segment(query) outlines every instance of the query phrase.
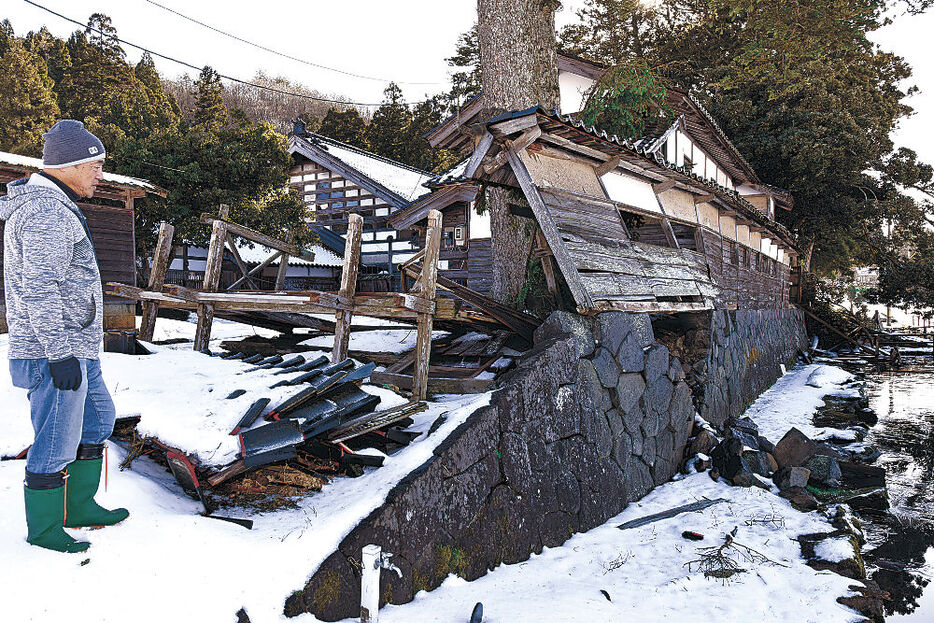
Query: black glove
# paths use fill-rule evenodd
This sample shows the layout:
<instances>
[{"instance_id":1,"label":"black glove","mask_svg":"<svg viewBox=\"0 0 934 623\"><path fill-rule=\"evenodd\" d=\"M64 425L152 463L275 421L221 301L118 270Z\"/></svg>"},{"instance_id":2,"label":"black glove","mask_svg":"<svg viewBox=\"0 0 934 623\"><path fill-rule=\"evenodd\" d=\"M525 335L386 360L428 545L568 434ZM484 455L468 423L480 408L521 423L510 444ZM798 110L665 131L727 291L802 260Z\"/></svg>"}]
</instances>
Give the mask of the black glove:
<instances>
[{"instance_id":1,"label":"black glove","mask_svg":"<svg viewBox=\"0 0 934 623\"><path fill-rule=\"evenodd\" d=\"M50 370L54 386L60 390L76 390L81 386L82 380L82 375L80 366L78 360L74 356L55 362L50 362Z\"/></svg>"}]
</instances>

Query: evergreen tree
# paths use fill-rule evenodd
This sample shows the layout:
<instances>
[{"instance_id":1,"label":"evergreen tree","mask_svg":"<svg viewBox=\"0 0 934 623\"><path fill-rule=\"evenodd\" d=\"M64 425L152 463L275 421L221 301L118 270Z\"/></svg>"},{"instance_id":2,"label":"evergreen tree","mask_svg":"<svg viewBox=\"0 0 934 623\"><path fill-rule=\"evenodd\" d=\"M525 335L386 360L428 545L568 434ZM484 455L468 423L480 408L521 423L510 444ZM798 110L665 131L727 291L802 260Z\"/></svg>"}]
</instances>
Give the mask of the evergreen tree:
<instances>
[{"instance_id":1,"label":"evergreen tree","mask_svg":"<svg viewBox=\"0 0 934 623\"><path fill-rule=\"evenodd\" d=\"M383 102L376 111L367 129L367 141L371 150L385 157L404 162L408 149L407 131L412 120L411 112L404 103L401 89L394 83L390 83L384 91L384 98Z\"/></svg>"},{"instance_id":2,"label":"evergreen tree","mask_svg":"<svg viewBox=\"0 0 934 623\"><path fill-rule=\"evenodd\" d=\"M202 70L195 86L197 92L194 119L195 125L216 130L227 123L228 111L222 97L223 87L217 72L209 66L205 66Z\"/></svg>"},{"instance_id":3,"label":"evergreen tree","mask_svg":"<svg viewBox=\"0 0 934 623\"><path fill-rule=\"evenodd\" d=\"M456 154L443 150L433 149L425 138L426 134L444 119L446 110L442 96L435 96L417 104L413 107L411 121L405 133L406 151L402 161L409 165L428 171L440 172L456 164L458 159Z\"/></svg>"},{"instance_id":4,"label":"evergreen tree","mask_svg":"<svg viewBox=\"0 0 934 623\"><path fill-rule=\"evenodd\" d=\"M0 56L2 56L6 53L15 37L13 27L8 19L4 19L0 24Z\"/></svg>"},{"instance_id":5,"label":"evergreen tree","mask_svg":"<svg viewBox=\"0 0 934 623\"><path fill-rule=\"evenodd\" d=\"M364 149L368 149L368 145L366 140L367 130L366 122L355 108L340 109L332 106L324 117L318 130L318 134Z\"/></svg>"},{"instance_id":6,"label":"evergreen tree","mask_svg":"<svg viewBox=\"0 0 934 623\"><path fill-rule=\"evenodd\" d=\"M49 77L53 80L53 83L57 85L62 82L63 76L70 70L72 63L65 41L54 36L44 25L39 31L28 33L24 39L27 49L43 58L45 62Z\"/></svg>"},{"instance_id":7,"label":"evergreen tree","mask_svg":"<svg viewBox=\"0 0 934 623\"><path fill-rule=\"evenodd\" d=\"M0 107L0 150L31 156L41 156L42 135L58 118L59 110L52 88L53 84L47 73L42 59L28 51L20 40L13 38L8 41L6 53L0 58Z\"/></svg>"},{"instance_id":8,"label":"evergreen tree","mask_svg":"<svg viewBox=\"0 0 934 623\"><path fill-rule=\"evenodd\" d=\"M477 27L476 22L470 30L461 34L457 42L454 55L445 59L450 67L458 68L451 76L452 87L445 97L446 103L450 109L464 105L481 92L480 55Z\"/></svg>"}]
</instances>

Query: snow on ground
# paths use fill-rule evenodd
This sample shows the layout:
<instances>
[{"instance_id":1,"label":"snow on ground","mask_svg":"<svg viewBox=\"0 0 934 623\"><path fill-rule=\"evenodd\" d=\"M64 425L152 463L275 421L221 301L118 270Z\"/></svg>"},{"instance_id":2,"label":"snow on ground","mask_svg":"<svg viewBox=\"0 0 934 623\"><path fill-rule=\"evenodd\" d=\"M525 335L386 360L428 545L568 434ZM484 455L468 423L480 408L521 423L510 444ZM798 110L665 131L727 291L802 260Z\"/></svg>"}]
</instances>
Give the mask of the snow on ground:
<instances>
[{"instance_id":1,"label":"snow on ground","mask_svg":"<svg viewBox=\"0 0 934 623\"><path fill-rule=\"evenodd\" d=\"M854 547L849 538L843 537L833 538L825 539L816 543L814 551L816 557L833 563L837 563L854 558L855 554Z\"/></svg>"},{"instance_id":2,"label":"snow on ground","mask_svg":"<svg viewBox=\"0 0 934 623\"><path fill-rule=\"evenodd\" d=\"M65 555L30 546L25 541L22 483L25 460L0 461L0 570L0 621L50 623L105 623L183 621L230 623L236 610L244 606L254 623L281 621L283 605L290 593L301 588L315 569L357 523L381 504L389 490L403 477L430 458L435 447L475 410L489 402L489 394L469 396L440 396L416 417L415 429L425 431L440 414L447 413L446 423L428 437L421 437L360 478L338 478L316 495L297 499L298 508L254 515L255 527L250 531L234 524L198 516L200 505L189 499L162 468L145 458L137 459L130 470L120 472L111 468L108 491L97 496L100 502L111 507L126 506L132 514L123 524L97 531L69 531L93 543L87 554ZM4 422L29 419L22 406L0 401ZM111 467L120 463L124 453L112 445L109 460ZM167 398L174 390L170 384L160 397L139 398L146 401ZM48 579L54 578L54 598L48 598ZM0 372L1 383L9 384L9 373ZM126 368L136 369L135 358L127 359ZM247 516L241 510L230 515Z\"/></svg>"},{"instance_id":3,"label":"snow on ground","mask_svg":"<svg viewBox=\"0 0 934 623\"><path fill-rule=\"evenodd\" d=\"M239 361L213 358L186 348L176 349L149 345L152 355L132 356L105 352L100 357L103 376L114 401L118 417L133 415L142 416L136 430L143 436L152 436L169 445L182 449L206 465L221 466L234 460L239 450L238 438L229 434L251 404L260 397L270 398L267 412L286 398L301 391L302 387L269 387L276 382L298 376L301 372L275 376L276 369L251 371L252 366ZM0 373L0 424L5 432L0 438L0 456L15 456L32 442L32 429L28 417L28 403L25 391L12 386L7 366ZM362 390L381 396L380 410L406 403L400 395L372 385L363 385ZM8 348L7 336L0 336L0 358L5 359ZM246 393L229 401L226 397L236 389L245 389ZM260 418L253 426L265 424Z\"/></svg>"},{"instance_id":4,"label":"snow on ground","mask_svg":"<svg viewBox=\"0 0 934 623\"><path fill-rule=\"evenodd\" d=\"M217 342L244 338L255 334L264 337L273 337L281 334L276 331L225 320L220 318L215 318L212 324L212 345ZM164 318L158 318L156 323L153 338L155 342L173 339L182 339L193 340L197 318L195 314L191 314L188 320L179 320Z\"/></svg>"},{"instance_id":5,"label":"snow on ground","mask_svg":"<svg viewBox=\"0 0 934 623\"><path fill-rule=\"evenodd\" d=\"M451 575L436 591L419 593L411 604L384 607L380 612L381 623L440 622L467 621L476 601L484 603L484 622L545 621L567 623L588 623L618 621L793 621L797 623L843 623L862 619L835 599L848 593L851 580L829 572L817 572L804 564L795 535L828 530L827 520L817 513L800 513L775 494L757 488L741 489L712 481L705 472L663 485L602 526L574 536L562 546L549 549L523 563L501 566L472 583ZM735 539L788 568L744 562L745 571L725 583L715 578L706 579L696 566L685 566L698 558L698 548L722 544L726 533L739 526ZM726 498L726 502L692 513L627 530L616 529L619 524L704 498ZM777 515L784 519L784 528L766 522L748 525L744 522ZM680 536L686 529L706 535L703 541L694 543ZM295 620L301 623L317 621L309 614ZM612 602L600 593L601 589L609 594Z\"/></svg>"},{"instance_id":6,"label":"snow on ground","mask_svg":"<svg viewBox=\"0 0 934 623\"><path fill-rule=\"evenodd\" d=\"M417 332L413 326L401 329L383 329L364 331L358 331L350 333L349 350L379 353L401 353L414 349L416 344ZM333 335L324 335L311 338L301 342L302 345L331 350L334 340ZM443 338L450 334L445 331L432 331L432 340Z\"/></svg>"},{"instance_id":7,"label":"snow on ground","mask_svg":"<svg viewBox=\"0 0 934 623\"><path fill-rule=\"evenodd\" d=\"M838 432L841 437L847 432L817 427L812 424L812 417L816 410L824 404L823 398L830 395L852 397L859 397L859 391L853 384L854 376L838 367L820 364L798 365L782 377L746 410L743 415L749 417L759 426L760 434L776 444L790 428L795 427L809 437L829 437L831 432Z\"/></svg>"}]
</instances>

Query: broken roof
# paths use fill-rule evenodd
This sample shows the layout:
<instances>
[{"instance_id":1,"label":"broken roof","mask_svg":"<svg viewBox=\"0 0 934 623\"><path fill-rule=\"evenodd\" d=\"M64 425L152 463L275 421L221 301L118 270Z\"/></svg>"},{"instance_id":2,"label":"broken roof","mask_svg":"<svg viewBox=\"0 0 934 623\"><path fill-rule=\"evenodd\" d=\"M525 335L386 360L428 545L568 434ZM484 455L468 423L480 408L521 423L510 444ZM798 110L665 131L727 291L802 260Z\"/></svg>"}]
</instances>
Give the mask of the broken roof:
<instances>
[{"instance_id":1,"label":"broken roof","mask_svg":"<svg viewBox=\"0 0 934 623\"><path fill-rule=\"evenodd\" d=\"M407 204L428 192L424 184L430 180L432 176L429 172L423 171L333 139L313 133L307 132L302 135L292 134L289 140L289 151L293 154L299 154L348 179L397 208Z\"/></svg>"}]
</instances>

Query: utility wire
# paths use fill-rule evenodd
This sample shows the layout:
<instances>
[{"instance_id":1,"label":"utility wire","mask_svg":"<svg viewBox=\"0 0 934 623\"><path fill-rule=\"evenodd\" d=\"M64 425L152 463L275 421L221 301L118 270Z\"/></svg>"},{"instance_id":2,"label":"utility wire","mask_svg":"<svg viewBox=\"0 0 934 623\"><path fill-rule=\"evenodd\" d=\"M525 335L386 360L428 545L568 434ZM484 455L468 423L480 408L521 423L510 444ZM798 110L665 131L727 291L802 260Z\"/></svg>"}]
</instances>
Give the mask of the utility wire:
<instances>
[{"instance_id":1,"label":"utility wire","mask_svg":"<svg viewBox=\"0 0 934 623\"><path fill-rule=\"evenodd\" d=\"M442 84L437 82L414 82L398 81L359 74L295 57L268 47L250 41L183 14L154 0L144 0L150 4L210 30L240 42L287 59L310 66L357 78L376 81L386 83L393 82L400 84L422 86L436 86Z\"/></svg>"},{"instance_id":2,"label":"utility wire","mask_svg":"<svg viewBox=\"0 0 934 623\"><path fill-rule=\"evenodd\" d=\"M218 76L230 81L283 95L328 103L350 106L379 107L382 103L366 103L333 99L286 91L272 87L244 80L223 74L218 73ZM160 53L128 41L119 37L112 37L122 44L148 53L152 55L178 64L200 72L203 68L192 64ZM86 24L56 12L31 0L23 0L28 4L34 6L60 18L77 25L82 28L89 28ZM403 102L403 105L415 105L424 101L416 102ZM101 30L90 28L95 32L104 35Z\"/></svg>"}]
</instances>

